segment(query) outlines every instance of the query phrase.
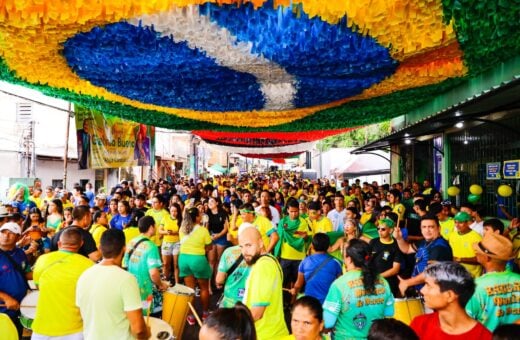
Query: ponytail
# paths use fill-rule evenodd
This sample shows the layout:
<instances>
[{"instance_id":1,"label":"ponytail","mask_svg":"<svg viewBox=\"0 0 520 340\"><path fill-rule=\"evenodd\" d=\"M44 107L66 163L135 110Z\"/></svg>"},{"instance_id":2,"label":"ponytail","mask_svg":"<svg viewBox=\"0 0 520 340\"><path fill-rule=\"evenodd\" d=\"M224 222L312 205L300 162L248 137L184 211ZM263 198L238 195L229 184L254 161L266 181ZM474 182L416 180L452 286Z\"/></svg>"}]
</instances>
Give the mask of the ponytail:
<instances>
[{"instance_id":1,"label":"ponytail","mask_svg":"<svg viewBox=\"0 0 520 340\"><path fill-rule=\"evenodd\" d=\"M186 235L188 235L192 232L195 225L195 221L199 214L199 212L198 208L189 208L191 209L186 209L183 216L180 231Z\"/></svg>"},{"instance_id":2,"label":"ponytail","mask_svg":"<svg viewBox=\"0 0 520 340\"><path fill-rule=\"evenodd\" d=\"M371 249L368 243L362 240L357 239L353 239L348 242L345 252L352 260L355 266L361 269L362 275L362 280L364 288L368 295L372 295L375 294L375 286L377 278L377 273L373 264L373 258L371 253Z\"/></svg>"}]
</instances>

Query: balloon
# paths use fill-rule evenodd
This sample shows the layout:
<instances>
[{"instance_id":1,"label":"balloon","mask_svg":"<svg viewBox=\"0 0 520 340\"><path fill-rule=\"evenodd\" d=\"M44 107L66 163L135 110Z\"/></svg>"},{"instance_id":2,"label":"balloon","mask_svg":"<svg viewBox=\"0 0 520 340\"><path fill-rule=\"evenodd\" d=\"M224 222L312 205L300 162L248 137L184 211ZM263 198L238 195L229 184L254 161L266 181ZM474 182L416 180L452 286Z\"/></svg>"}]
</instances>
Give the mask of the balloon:
<instances>
[{"instance_id":1,"label":"balloon","mask_svg":"<svg viewBox=\"0 0 520 340\"><path fill-rule=\"evenodd\" d=\"M460 189L459 188L455 186L452 186L447 189L447 192L450 197L451 196L456 196L460 193Z\"/></svg>"},{"instance_id":2,"label":"balloon","mask_svg":"<svg viewBox=\"0 0 520 340\"><path fill-rule=\"evenodd\" d=\"M477 195L481 195L483 191L482 187L481 186L477 184L474 184L470 186L469 190L471 194Z\"/></svg>"},{"instance_id":3,"label":"balloon","mask_svg":"<svg viewBox=\"0 0 520 340\"><path fill-rule=\"evenodd\" d=\"M475 203L479 201L480 199L480 195L470 194L468 196L468 201L471 203Z\"/></svg>"},{"instance_id":4,"label":"balloon","mask_svg":"<svg viewBox=\"0 0 520 340\"><path fill-rule=\"evenodd\" d=\"M498 194L503 197L507 197L511 196L513 192L512 188L508 185L503 184L498 187Z\"/></svg>"}]
</instances>

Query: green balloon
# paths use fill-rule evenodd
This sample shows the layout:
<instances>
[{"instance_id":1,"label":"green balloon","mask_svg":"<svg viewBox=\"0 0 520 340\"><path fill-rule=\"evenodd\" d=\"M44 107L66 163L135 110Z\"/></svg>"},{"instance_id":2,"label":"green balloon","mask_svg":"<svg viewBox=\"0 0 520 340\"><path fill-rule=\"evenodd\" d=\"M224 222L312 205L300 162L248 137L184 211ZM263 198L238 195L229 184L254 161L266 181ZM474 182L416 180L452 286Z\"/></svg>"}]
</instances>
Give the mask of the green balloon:
<instances>
[{"instance_id":1,"label":"green balloon","mask_svg":"<svg viewBox=\"0 0 520 340\"><path fill-rule=\"evenodd\" d=\"M470 194L468 196L468 201L471 203L475 203L479 201L480 199L480 195Z\"/></svg>"}]
</instances>

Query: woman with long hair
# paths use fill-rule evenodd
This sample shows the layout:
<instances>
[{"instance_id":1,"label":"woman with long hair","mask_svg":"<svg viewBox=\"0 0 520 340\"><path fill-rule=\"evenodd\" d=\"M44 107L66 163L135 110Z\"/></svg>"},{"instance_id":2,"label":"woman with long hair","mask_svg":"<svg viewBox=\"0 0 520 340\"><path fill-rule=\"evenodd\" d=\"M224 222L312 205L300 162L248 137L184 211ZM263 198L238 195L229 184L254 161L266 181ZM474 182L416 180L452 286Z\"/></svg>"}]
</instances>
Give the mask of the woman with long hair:
<instances>
[{"instance_id":1,"label":"woman with long hair","mask_svg":"<svg viewBox=\"0 0 520 340\"><path fill-rule=\"evenodd\" d=\"M117 214L112 216L112 218L109 223L111 228L122 230L126 228L126 226L130 223L131 219L131 209L129 203L126 201L122 200L117 203Z\"/></svg>"},{"instance_id":2,"label":"woman with long hair","mask_svg":"<svg viewBox=\"0 0 520 340\"><path fill-rule=\"evenodd\" d=\"M206 252L210 251L212 247L212 240L208 230L201 225L202 215L198 208L193 207L185 210L180 230L180 237L179 276L183 278L186 285L191 288L195 288L196 282L200 289L200 295L203 312L203 319L207 318L209 314L209 281L212 275L211 268L206 257ZM194 316L190 314L187 318L188 324L195 325L195 320Z\"/></svg>"},{"instance_id":3,"label":"woman with long hair","mask_svg":"<svg viewBox=\"0 0 520 340\"><path fill-rule=\"evenodd\" d=\"M228 245L227 234L229 227L229 219L228 215L222 207L220 200L211 196L208 200L208 208L207 212L208 220L208 227L214 247L208 253L208 259L214 275L217 273L217 267L223 252Z\"/></svg>"},{"instance_id":4,"label":"woman with long hair","mask_svg":"<svg viewBox=\"0 0 520 340\"><path fill-rule=\"evenodd\" d=\"M350 239L344 247L344 262L347 272L335 281L331 286L323 305L324 311L325 328L334 328L335 339L358 338L366 338L370 327L373 320L393 316L394 312L394 298L386 280L376 273L376 269L372 262L372 251L367 242L357 239Z\"/></svg>"},{"instance_id":5,"label":"woman with long hair","mask_svg":"<svg viewBox=\"0 0 520 340\"><path fill-rule=\"evenodd\" d=\"M343 227L344 233L343 237L338 238L333 245L329 248L328 252L342 262L343 258L343 253L344 247L350 240L359 238L359 232L358 223L356 219L350 219L346 218Z\"/></svg>"},{"instance_id":6,"label":"woman with long hair","mask_svg":"<svg viewBox=\"0 0 520 340\"><path fill-rule=\"evenodd\" d=\"M175 203L171 203L169 210L170 214L169 217L164 218L161 223L159 229L159 234L163 236L161 251L163 266L163 275L166 280L172 280L171 275L171 267L173 262L174 268L174 277L175 283L180 283L178 261L180 250L180 246L179 229L182 223L182 210L179 204Z\"/></svg>"}]
</instances>

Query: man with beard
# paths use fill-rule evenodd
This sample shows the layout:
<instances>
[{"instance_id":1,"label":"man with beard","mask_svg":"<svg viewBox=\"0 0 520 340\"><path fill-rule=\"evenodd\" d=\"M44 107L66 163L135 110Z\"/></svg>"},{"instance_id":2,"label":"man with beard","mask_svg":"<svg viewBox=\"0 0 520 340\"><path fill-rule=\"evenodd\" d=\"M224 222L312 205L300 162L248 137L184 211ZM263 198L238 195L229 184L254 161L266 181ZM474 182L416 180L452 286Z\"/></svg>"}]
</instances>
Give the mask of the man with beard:
<instances>
[{"instance_id":1,"label":"man with beard","mask_svg":"<svg viewBox=\"0 0 520 340\"><path fill-rule=\"evenodd\" d=\"M283 277L282 270L277 260L271 254L266 254L261 236L258 230L253 227L246 227L239 235L239 243L244 260L251 268L250 274L246 284L244 303L251 311L255 324L258 340L279 338L288 334L288 330L284 321L283 307L282 288Z\"/></svg>"}]
</instances>

